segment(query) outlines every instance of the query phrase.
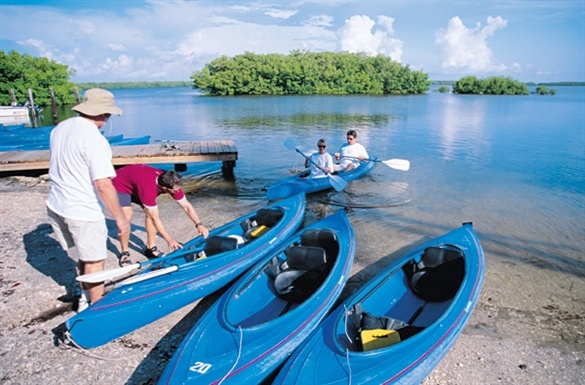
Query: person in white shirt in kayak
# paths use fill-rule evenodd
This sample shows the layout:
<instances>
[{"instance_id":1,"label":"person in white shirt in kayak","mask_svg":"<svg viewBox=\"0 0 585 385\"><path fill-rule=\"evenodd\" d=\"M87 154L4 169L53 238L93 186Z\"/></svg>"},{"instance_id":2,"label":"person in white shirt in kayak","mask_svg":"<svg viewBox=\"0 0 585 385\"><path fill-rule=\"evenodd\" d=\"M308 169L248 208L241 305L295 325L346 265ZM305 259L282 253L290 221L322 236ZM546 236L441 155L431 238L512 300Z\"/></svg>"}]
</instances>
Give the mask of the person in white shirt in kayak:
<instances>
[{"instance_id":1,"label":"person in white shirt in kayak","mask_svg":"<svg viewBox=\"0 0 585 385\"><path fill-rule=\"evenodd\" d=\"M305 168L310 168L312 178L324 177L328 174L333 172L334 165L332 156L326 151L327 144L325 138L320 138L317 144L318 148L318 152L313 153L311 156L306 158L305 163Z\"/></svg>"},{"instance_id":2,"label":"person in white shirt in kayak","mask_svg":"<svg viewBox=\"0 0 585 385\"><path fill-rule=\"evenodd\" d=\"M335 153L336 160L341 160L339 164L334 165L334 171L339 172L346 172L356 168L359 166L361 161L368 161L369 156L364 146L357 142L357 132L351 128L347 133L347 142L342 145L339 152Z\"/></svg>"}]
</instances>

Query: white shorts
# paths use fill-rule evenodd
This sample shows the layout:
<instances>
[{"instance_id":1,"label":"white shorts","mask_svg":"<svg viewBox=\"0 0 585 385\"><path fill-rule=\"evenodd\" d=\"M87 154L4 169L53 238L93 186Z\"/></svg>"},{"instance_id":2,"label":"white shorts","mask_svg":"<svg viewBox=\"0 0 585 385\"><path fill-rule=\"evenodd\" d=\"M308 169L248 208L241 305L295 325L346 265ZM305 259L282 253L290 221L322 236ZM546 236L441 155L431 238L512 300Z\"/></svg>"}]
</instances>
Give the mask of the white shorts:
<instances>
[{"instance_id":1,"label":"white shorts","mask_svg":"<svg viewBox=\"0 0 585 385\"><path fill-rule=\"evenodd\" d=\"M65 251L77 245L79 260L86 262L95 262L105 260L107 256L107 229L105 220L93 221L87 221L65 218L55 213L47 207L47 213L49 217L51 225L60 244Z\"/></svg>"},{"instance_id":2,"label":"white shorts","mask_svg":"<svg viewBox=\"0 0 585 385\"><path fill-rule=\"evenodd\" d=\"M355 163L350 160L346 159L343 159L339 164L335 164L334 167L334 171L342 171L346 169L350 164ZM355 166L359 165L359 163Z\"/></svg>"}]
</instances>

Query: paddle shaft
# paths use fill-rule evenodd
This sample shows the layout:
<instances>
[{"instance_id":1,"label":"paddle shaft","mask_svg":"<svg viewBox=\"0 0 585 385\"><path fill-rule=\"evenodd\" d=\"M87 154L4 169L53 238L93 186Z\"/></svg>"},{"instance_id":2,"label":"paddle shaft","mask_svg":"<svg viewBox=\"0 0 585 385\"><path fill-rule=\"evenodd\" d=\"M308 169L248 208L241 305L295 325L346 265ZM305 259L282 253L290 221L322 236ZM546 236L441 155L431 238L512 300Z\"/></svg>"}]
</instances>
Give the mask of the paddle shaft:
<instances>
[{"instance_id":1,"label":"paddle shaft","mask_svg":"<svg viewBox=\"0 0 585 385\"><path fill-rule=\"evenodd\" d=\"M295 151L302 155L307 161L314 165L318 168L325 173L329 175L331 173L326 170L326 169L319 165L310 158L310 156L306 156L306 155L296 148L295 147Z\"/></svg>"}]
</instances>

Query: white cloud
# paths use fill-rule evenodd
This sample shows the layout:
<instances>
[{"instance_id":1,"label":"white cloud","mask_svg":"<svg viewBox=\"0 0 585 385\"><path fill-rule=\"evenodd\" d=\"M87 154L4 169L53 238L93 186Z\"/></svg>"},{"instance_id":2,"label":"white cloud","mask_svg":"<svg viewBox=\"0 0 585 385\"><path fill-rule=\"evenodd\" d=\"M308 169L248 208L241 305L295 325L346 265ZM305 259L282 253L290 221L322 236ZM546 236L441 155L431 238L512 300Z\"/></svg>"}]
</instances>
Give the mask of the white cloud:
<instances>
[{"instance_id":1,"label":"white cloud","mask_svg":"<svg viewBox=\"0 0 585 385\"><path fill-rule=\"evenodd\" d=\"M266 10L265 14L271 17L279 19L287 19L297 14L297 11L289 10L283 10L271 9L267 11Z\"/></svg>"},{"instance_id":2,"label":"white cloud","mask_svg":"<svg viewBox=\"0 0 585 385\"><path fill-rule=\"evenodd\" d=\"M109 45L108 43L108 48L114 51L125 51L126 49L124 45L122 44L110 43Z\"/></svg>"},{"instance_id":3,"label":"white cloud","mask_svg":"<svg viewBox=\"0 0 585 385\"><path fill-rule=\"evenodd\" d=\"M340 51L356 52L365 52L373 55L380 54L389 56L394 60L399 62L401 61L403 42L399 39L390 37L394 32L393 25L394 19L383 15L378 17L378 23L364 15L355 15L345 21L345 25L338 30L338 46Z\"/></svg>"},{"instance_id":4,"label":"white cloud","mask_svg":"<svg viewBox=\"0 0 585 385\"><path fill-rule=\"evenodd\" d=\"M333 22L333 17L326 15L316 15L318 16L313 16L311 17L307 20L302 23L304 25L315 26L328 27L332 26Z\"/></svg>"},{"instance_id":5,"label":"white cloud","mask_svg":"<svg viewBox=\"0 0 585 385\"><path fill-rule=\"evenodd\" d=\"M481 24L477 23L475 28L470 29L465 26L459 17L455 16L450 20L446 29L441 29L437 31L437 37L435 43L442 48L444 56L442 64L442 68L447 72L452 71L464 70L476 73L502 72L506 70L506 66L496 61L491 50L488 45L487 39L492 36L498 30L506 27L507 21L499 17L488 17L486 26L482 28Z\"/></svg>"},{"instance_id":6,"label":"white cloud","mask_svg":"<svg viewBox=\"0 0 585 385\"><path fill-rule=\"evenodd\" d=\"M31 47L35 49L39 52L40 56L45 57L51 60L53 59L53 53L51 49L44 41L36 39L28 39L23 41L17 41L17 45L18 44L25 47Z\"/></svg>"}]
</instances>

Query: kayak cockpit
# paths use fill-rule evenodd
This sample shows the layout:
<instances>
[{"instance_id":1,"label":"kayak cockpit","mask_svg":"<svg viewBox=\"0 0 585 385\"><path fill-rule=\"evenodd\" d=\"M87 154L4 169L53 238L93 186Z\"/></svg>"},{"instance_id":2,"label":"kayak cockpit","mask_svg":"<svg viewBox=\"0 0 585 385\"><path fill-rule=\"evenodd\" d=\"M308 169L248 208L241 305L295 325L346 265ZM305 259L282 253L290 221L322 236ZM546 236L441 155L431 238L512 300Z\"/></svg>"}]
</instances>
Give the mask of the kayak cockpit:
<instances>
[{"instance_id":1,"label":"kayak cockpit","mask_svg":"<svg viewBox=\"0 0 585 385\"><path fill-rule=\"evenodd\" d=\"M249 284L238 291L236 296L231 299L227 307L226 316L231 324L243 327L250 327L270 321L283 315L298 306L311 296L322 284L330 273L340 251L340 246L336 233L327 229L309 229L304 232L281 252L270 260ZM245 301L247 310L242 312L242 306L236 306L237 301ZM268 295L258 295L259 291L271 293Z\"/></svg>"},{"instance_id":2,"label":"kayak cockpit","mask_svg":"<svg viewBox=\"0 0 585 385\"><path fill-rule=\"evenodd\" d=\"M455 296L462 284L465 274L465 258L461 249L450 245L440 245L426 248L418 259L413 258L385 279L371 292L353 305L338 322L338 342L343 350L356 351L369 351L394 345L411 337L432 325L445 314L452 304Z\"/></svg>"},{"instance_id":3,"label":"kayak cockpit","mask_svg":"<svg viewBox=\"0 0 585 385\"><path fill-rule=\"evenodd\" d=\"M184 253L180 251L175 253L175 257L171 263L168 258L161 262L166 265L176 262L178 258L188 262L242 248L247 244L260 238L272 228L276 226L285 217L285 213L282 208L276 207L274 208L262 208L252 215L242 221L227 228L223 231L211 236L204 240L202 245L188 249L186 248Z\"/></svg>"}]
</instances>

